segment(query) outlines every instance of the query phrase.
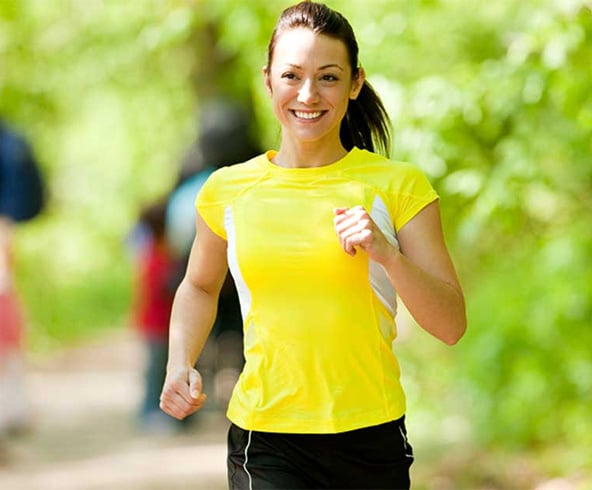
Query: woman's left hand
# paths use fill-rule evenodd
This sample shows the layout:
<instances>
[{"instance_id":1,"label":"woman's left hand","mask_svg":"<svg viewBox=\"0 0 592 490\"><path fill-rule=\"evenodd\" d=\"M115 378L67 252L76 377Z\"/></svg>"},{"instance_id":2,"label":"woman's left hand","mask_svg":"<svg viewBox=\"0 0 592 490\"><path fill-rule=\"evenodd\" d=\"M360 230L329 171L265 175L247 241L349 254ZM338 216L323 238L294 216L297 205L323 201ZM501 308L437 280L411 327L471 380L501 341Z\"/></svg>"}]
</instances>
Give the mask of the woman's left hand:
<instances>
[{"instance_id":1,"label":"woman's left hand","mask_svg":"<svg viewBox=\"0 0 592 490\"><path fill-rule=\"evenodd\" d=\"M397 249L387 240L385 236L370 216L364 207L360 206L356 206L351 208L338 208L334 209L334 226L339 240L344 251L353 257L356 253L358 247L368 254L369 258L379 263L385 262L393 253L397 253Z\"/></svg>"}]
</instances>

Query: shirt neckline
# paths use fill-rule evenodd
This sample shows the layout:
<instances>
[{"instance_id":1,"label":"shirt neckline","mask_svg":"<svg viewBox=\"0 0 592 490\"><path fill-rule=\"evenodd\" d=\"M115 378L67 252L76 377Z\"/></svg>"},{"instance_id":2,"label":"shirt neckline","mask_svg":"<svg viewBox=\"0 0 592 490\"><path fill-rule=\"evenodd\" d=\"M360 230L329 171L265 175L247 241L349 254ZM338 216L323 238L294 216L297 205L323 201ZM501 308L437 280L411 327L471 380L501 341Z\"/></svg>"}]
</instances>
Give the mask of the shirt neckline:
<instances>
[{"instance_id":1,"label":"shirt neckline","mask_svg":"<svg viewBox=\"0 0 592 490\"><path fill-rule=\"evenodd\" d=\"M348 161L354 157L354 154L360 151L357 147L353 147L344 157L332 163L317 167L300 167L288 168L279 166L272 162L272 160L278 152L275 150L268 150L262 155L261 162L264 168L274 175L289 178L305 178L328 174L340 169L347 165Z\"/></svg>"}]
</instances>

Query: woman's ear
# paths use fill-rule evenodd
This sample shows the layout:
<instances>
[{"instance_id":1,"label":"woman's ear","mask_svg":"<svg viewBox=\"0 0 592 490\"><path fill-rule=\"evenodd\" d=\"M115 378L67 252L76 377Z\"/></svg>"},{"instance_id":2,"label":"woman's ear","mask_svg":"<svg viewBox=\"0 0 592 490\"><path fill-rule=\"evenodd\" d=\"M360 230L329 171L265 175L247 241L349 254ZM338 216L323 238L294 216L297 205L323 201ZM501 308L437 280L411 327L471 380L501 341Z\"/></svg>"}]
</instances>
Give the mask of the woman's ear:
<instances>
[{"instance_id":1,"label":"woman's ear","mask_svg":"<svg viewBox=\"0 0 592 490\"><path fill-rule=\"evenodd\" d=\"M364 69L360 66L357 71L357 75L352 81L352 85L349 98L354 101L358 96L364 84L366 77Z\"/></svg>"},{"instance_id":2,"label":"woman's ear","mask_svg":"<svg viewBox=\"0 0 592 490\"><path fill-rule=\"evenodd\" d=\"M264 81L265 87L267 92L271 97L272 93L270 74L267 66L268 65L264 66L262 70Z\"/></svg>"}]
</instances>

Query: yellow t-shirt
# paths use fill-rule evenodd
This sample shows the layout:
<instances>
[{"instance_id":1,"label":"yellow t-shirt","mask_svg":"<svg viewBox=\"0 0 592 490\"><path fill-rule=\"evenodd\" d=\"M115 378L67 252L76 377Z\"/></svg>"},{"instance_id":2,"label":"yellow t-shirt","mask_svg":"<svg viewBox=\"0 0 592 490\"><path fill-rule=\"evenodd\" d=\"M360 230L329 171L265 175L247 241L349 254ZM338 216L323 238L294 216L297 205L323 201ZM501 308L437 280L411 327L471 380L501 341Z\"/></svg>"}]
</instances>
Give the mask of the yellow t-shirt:
<instances>
[{"instance_id":1,"label":"yellow t-shirt","mask_svg":"<svg viewBox=\"0 0 592 490\"><path fill-rule=\"evenodd\" d=\"M397 163L370 152L354 148L343 159L323 167L286 169L270 162L276 152L270 151L247 162L217 170L202 187L196 201L197 210L213 232L227 240L229 266L239 293L244 325L244 350L246 363L233 392L227 414L232 422L247 430L296 433L334 433L375 425L399 418L405 413L405 398L399 379L399 365L391 347L395 336L396 294L382 267L360 251L353 257L343 252L334 230L333 209L339 207L364 206L387 237L396 245L396 233L425 206L439 198L422 172L409 164Z\"/></svg>"}]
</instances>

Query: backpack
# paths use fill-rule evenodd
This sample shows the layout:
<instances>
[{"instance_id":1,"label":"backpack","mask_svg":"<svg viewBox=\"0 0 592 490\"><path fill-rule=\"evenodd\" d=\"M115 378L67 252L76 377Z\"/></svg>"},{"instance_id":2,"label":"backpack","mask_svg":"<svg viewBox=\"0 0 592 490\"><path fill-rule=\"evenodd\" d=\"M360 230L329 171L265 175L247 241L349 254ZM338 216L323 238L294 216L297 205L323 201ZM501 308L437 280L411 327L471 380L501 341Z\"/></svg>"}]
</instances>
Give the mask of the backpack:
<instances>
[{"instance_id":1,"label":"backpack","mask_svg":"<svg viewBox=\"0 0 592 490\"><path fill-rule=\"evenodd\" d=\"M45 193L44 182L37 162L29 144L22 136L0 123L0 215L9 217L12 221L19 222L28 221L40 214L44 207L45 201Z\"/></svg>"}]
</instances>

